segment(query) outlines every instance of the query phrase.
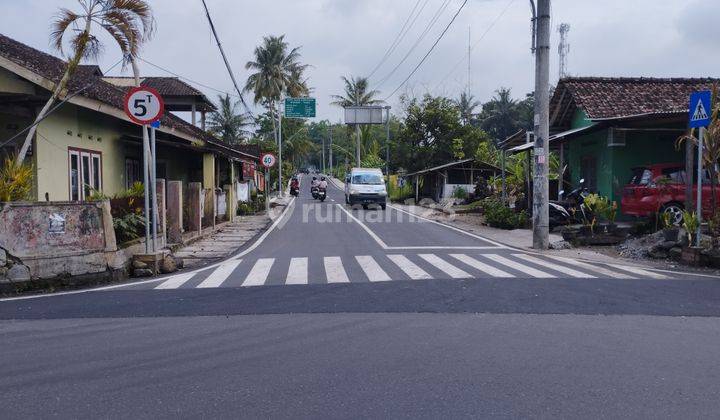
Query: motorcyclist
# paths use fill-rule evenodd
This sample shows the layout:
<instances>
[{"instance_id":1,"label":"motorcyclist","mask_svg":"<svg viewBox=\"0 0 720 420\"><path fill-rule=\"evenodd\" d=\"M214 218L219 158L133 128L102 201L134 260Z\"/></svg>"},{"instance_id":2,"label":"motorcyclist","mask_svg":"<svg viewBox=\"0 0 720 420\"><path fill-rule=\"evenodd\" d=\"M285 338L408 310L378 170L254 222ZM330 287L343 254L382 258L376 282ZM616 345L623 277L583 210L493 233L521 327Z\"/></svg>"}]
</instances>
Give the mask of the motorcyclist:
<instances>
[{"instance_id":1,"label":"motorcyclist","mask_svg":"<svg viewBox=\"0 0 720 420\"><path fill-rule=\"evenodd\" d=\"M311 184L311 187L318 187L319 184L319 180L318 182L317 177L313 176Z\"/></svg>"},{"instance_id":2,"label":"motorcyclist","mask_svg":"<svg viewBox=\"0 0 720 420\"><path fill-rule=\"evenodd\" d=\"M291 190L298 190L299 188L299 181L297 177L298 176L293 176L291 180L290 186Z\"/></svg>"},{"instance_id":3,"label":"motorcyclist","mask_svg":"<svg viewBox=\"0 0 720 420\"><path fill-rule=\"evenodd\" d=\"M328 184L325 177L321 177L321 178L318 185L319 188L322 189L326 190L328 185Z\"/></svg>"}]
</instances>

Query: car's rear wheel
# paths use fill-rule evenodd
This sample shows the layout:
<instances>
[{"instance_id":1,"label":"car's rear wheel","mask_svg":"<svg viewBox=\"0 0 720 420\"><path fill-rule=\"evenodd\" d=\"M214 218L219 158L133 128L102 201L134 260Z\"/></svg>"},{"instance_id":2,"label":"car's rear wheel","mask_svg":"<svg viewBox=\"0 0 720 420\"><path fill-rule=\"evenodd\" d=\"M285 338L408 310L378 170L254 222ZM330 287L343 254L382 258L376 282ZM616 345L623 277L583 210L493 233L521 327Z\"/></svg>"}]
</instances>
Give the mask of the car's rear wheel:
<instances>
[{"instance_id":1,"label":"car's rear wheel","mask_svg":"<svg viewBox=\"0 0 720 420\"><path fill-rule=\"evenodd\" d=\"M368 205L366 204L362 204L362 208L365 210L369 209L368 208Z\"/></svg>"},{"instance_id":2,"label":"car's rear wheel","mask_svg":"<svg viewBox=\"0 0 720 420\"><path fill-rule=\"evenodd\" d=\"M671 223L676 226L681 225L683 220L683 214L684 208L682 204L675 202L665 204L661 209L661 212L670 214L671 218Z\"/></svg>"}]
</instances>

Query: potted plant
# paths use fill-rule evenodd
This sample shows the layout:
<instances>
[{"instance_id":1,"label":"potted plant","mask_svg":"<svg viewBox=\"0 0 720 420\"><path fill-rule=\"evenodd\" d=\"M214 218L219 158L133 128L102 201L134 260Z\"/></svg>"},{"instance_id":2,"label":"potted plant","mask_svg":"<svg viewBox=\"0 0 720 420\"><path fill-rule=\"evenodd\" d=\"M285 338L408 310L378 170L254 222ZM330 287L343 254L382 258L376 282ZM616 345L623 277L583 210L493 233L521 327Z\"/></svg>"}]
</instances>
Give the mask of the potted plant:
<instances>
[{"instance_id":1,"label":"potted plant","mask_svg":"<svg viewBox=\"0 0 720 420\"><path fill-rule=\"evenodd\" d=\"M677 242L679 234L679 227L675 225L671 213L665 212L660 215L661 220L663 228L663 232L665 241Z\"/></svg>"},{"instance_id":2,"label":"potted plant","mask_svg":"<svg viewBox=\"0 0 720 420\"><path fill-rule=\"evenodd\" d=\"M683 215L683 227L687 233L688 239L690 245L684 248L682 252L681 259L685 263L693 265L699 265L701 261L701 255L702 247L696 246L692 246L695 236L699 228L699 221L697 215L684 210Z\"/></svg>"}]
</instances>

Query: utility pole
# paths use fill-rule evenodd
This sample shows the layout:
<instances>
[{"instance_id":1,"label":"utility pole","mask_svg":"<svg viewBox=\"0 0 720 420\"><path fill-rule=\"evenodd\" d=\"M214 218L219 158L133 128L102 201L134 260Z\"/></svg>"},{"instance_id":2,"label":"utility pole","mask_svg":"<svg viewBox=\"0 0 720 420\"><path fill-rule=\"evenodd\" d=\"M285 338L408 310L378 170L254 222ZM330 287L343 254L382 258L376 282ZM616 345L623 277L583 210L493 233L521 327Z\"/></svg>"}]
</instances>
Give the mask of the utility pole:
<instances>
[{"instance_id":1,"label":"utility pole","mask_svg":"<svg viewBox=\"0 0 720 420\"><path fill-rule=\"evenodd\" d=\"M390 174L389 170L390 152L390 112L391 106L386 106L385 108L387 112L386 119L386 175L389 179Z\"/></svg>"},{"instance_id":2,"label":"utility pole","mask_svg":"<svg viewBox=\"0 0 720 420\"><path fill-rule=\"evenodd\" d=\"M333 140L332 136L333 134L333 127L331 123L329 133L329 151L328 149L329 155L329 168L330 166L332 172L333 164L333 152L332 148Z\"/></svg>"},{"instance_id":3,"label":"utility pole","mask_svg":"<svg viewBox=\"0 0 720 420\"><path fill-rule=\"evenodd\" d=\"M536 33L536 41L535 52L536 58L535 79L534 132L535 136L534 151L534 174L533 197L533 248L538 249L549 249L549 212L548 208L549 192L548 174L549 136L549 64L550 42L550 0L537 0L537 14L534 18Z\"/></svg>"},{"instance_id":4,"label":"utility pole","mask_svg":"<svg viewBox=\"0 0 720 420\"><path fill-rule=\"evenodd\" d=\"M322 173L325 174L326 173L325 160L325 138L322 138L322 151L321 155L322 159L322 166L321 164L322 169Z\"/></svg>"},{"instance_id":5,"label":"utility pole","mask_svg":"<svg viewBox=\"0 0 720 420\"><path fill-rule=\"evenodd\" d=\"M361 134L360 125L356 123L356 134L357 138L356 151L356 165L357 167L361 167L361 156L360 152L361 144Z\"/></svg>"},{"instance_id":6,"label":"utility pole","mask_svg":"<svg viewBox=\"0 0 720 420\"><path fill-rule=\"evenodd\" d=\"M468 57L467 80L467 93L468 97L470 96L472 87L471 68L471 26L468 26L468 52L467 50Z\"/></svg>"}]
</instances>

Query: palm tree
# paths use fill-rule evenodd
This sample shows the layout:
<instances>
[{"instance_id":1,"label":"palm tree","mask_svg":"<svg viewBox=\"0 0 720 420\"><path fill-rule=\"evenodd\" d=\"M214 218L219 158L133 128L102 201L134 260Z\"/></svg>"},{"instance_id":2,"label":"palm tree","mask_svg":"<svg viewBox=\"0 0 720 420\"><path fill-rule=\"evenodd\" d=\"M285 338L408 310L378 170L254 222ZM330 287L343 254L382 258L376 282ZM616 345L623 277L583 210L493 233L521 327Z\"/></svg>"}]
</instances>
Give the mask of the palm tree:
<instances>
[{"instance_id":1,"label":"palm tree","mask_svg":"<svg viewBox=\"0 0 720 420\"><path fill-rule=\"evenodd\" d=\"M65 90L70 79L83 59L97 58L103 48L101 42L93 33L94 27L99 26L114 39L123 54L125 64L132 64L137 84L139 79L136 61L142 43L150 39L154 28L154 21L149 4L144 0L78 0L82 10L77 13L65 8L60 9L60 13L52 26L51 39L53 45L60 53L64 54L63 44L69 28L72 33L69 43L71 50L68 60L68 65L62 77L55 87L50 98L38 114L31 129L30 128L16 160L16 165L21 166L37 129L37 124L47 113L51 106L65 94Z\"/></svg>"},{"instance_id":2,"label":"palm tree","mask_svg":"<svg viewBox=\"0 0 720 420\"><path fill-rule=\"evenodd\" d=\"M345 95L334 95L330 96L335 100L331 104L345 108L351 106L369 106L381 104L385 102L376 98L380 92L377 90L369 90L368 78L362 77L351 77L349 78L342 76L341 78L345 85ZM361 158L360 154L361 146L361 131L359 123L356 127L357 142L356 147L356 163L360 167Z\"/></svg>"},{"instance_id":3,"label":"palm tree","mask_svg":"<svg viewBox=\"0 0 720 420\"><path fill-rule=\"evenodd\" d=\"M496 142L504 140L519 129L519 113L516 99L512 99L510 89L504 88L500 88L492 99L483 105L482 116L481 114L483 128L494 137Z\"/></svg>"},{"instance_id":4,"label":"palm tree","mask_svg":"<svg viewBox=\"0 0 720 420\"><path fill-rule=\"evenodd\" d=\"M384 101L375 98L381 93L377 90L368 90L368 79L364 77L352 77L349 79L343 76L341 78L345 85L345 95L334 95L330 96L335 100L330 104L342 107L354 106L377 105L384 103Z\"/></svg>"},{"instance_id":5,"label":"palm tree","mask_svg":"<svg viewBox=\"0 0 720 420\"><path fill-rule=\"evenodd\" d=\"M280 36L268 36L263 38L263 44L255 48L254 52L255 60L246 62L246 69L254 71L248 78L244 90L253 93L255 104L263 104L272 114L273 132L277 142L277 128L275 119L277 115L277 102L281 100L283 94L291 96L303 96L309 93L309 89L303 77L303 73L310 66L299 63L300 55L300 47L296 47L290 50L289 45L284 39L285 35Z\"/></svg>"},{"instance_id":6,"label":"palm tree","mask_svg":"<svg viewBox=\"0 0 720 420\"><path fill-rule=\"evenodd\" d=\"M476 101L473 95L469 94L466 92L462 92L459 99L456 102L460 112L463 125L467 125L472 123L475 114L474 112L476 108L480 105L479 101Z\"/></svg>"},{"instance_id":7,"label":"palm tree","mask_svg":"<svg viewBox=\"0 0 720 420\"><path fill-rule=\"evenodd\" d=\"M219 138L224 142L228 144L240 144L245 136L251 134L244 128L253 124L249 115L245 113L238 113L237 108L240 101L232 102L228 93L224 96L218 94L219 106L219 110L211 114L208 121L208 131Z\"/></svg>"}]
</instances>

